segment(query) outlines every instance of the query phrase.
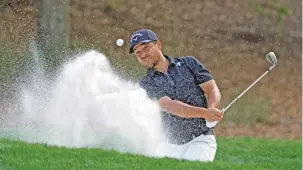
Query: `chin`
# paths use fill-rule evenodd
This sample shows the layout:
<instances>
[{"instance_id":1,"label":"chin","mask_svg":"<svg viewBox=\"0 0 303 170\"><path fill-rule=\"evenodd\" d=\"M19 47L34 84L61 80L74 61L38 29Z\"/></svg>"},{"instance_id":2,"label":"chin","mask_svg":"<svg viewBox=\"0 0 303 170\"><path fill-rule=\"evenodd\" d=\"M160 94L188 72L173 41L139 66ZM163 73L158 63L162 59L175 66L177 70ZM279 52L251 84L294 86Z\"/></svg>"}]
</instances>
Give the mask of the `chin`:
<instances>
[{"instance_id":1,"label":"chin","mask_svg":"<svg viewBox=\"0 0 303 170\"><path fill-rule=\"evenodd\" d=\"M143 66L147 68L153 68L153 65L151 64L142 63Z\"/></svg>"},{"instance_id":2,"label":"chin","mask_svg":"<svg viewBox=\"0 0 303 170\"><path fill-rule=\"evenodd\" d=\"M146 68L152 69L154 67L151 65L145 65Z\"/></svg>"}]
</instances>

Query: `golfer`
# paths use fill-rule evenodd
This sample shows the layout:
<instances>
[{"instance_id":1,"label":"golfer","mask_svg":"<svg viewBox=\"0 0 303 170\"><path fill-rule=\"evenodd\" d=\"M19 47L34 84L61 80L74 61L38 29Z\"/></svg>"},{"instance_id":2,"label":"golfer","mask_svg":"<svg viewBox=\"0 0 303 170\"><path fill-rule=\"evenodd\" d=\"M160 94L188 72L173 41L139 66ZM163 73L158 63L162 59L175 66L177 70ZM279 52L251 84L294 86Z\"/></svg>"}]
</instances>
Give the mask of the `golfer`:
<instances>
[{"instance_id":1,"label":"golfer","mask_svg":"<svg viewBox=\"0 0 303 170\"><path fill-rule=\"evenodd\" d=\"M170 152L172 156L182 159L198 160L203 161L213 161L217 149L217 145L214 130L206 126L206 121L220 121L223 117L223 113L218 109L221 99L221 95L214 79L208 70L193 56L187 56L175 58L163 54L161 50L161 43L155 33L148 29L141 29L134 32L130 39L130 43L129 54L134 53L138 61L147 68L147 75L140 80L140 85L146 92L150 98L158 100L160 106L162 110L161 114L164 129L168 140L172 147Z\"/></svg>"}]
</instances>

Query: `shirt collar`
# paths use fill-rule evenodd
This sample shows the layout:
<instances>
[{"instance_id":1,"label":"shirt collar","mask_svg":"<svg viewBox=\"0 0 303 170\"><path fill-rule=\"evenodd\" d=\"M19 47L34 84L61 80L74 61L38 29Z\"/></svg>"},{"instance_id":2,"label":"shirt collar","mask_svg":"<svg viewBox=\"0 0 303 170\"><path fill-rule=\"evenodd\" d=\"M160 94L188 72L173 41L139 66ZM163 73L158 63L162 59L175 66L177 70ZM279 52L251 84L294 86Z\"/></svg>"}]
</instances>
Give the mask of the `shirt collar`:
<instances>
[{"instance_id":1,"label":"shirt collar","mask_svg":"<svg viewBox=\"0 0 303 170\"><path fill-rule=\"evenodd\" d=\"M164 55L164 56L169 62L169 67L177 65L176 64L176 63L174 59L175 58L169 57L171 56ZM154 76L155 73L159 71L157 71L151 68L149 68L148 71L148 75Z\"/></svg>"},{"instance_id":2,"label":"shirt collar","mask_svg":"<svg viewBox=\"0 0 303 170\"><path fill-rule=\"evenodd\" d=\"M169 62L169 66L175 66L176 64L176 63L174 59L175 58L169 57L171 56L164 55L164 56Z\"/></svg>"}]
</instances>

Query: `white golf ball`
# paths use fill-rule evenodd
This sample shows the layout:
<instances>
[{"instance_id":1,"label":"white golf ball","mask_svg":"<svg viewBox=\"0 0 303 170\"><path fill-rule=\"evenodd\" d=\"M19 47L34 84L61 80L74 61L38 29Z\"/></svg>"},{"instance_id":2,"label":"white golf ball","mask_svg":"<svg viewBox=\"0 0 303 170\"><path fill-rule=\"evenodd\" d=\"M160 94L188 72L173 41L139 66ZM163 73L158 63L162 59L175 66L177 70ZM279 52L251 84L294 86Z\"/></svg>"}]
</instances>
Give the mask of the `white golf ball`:
<instances>
[{"instance_id":1,"label":"white golf ball","mask_svg":"<svg viewBox=\"0 0 303 170\"><path fill-rule=\"evenodd\" d=\"M118 39L117 38L116 43L118 46L122 46L124 44L124 40L122 39Z\"/></svg>"}]
</instances>

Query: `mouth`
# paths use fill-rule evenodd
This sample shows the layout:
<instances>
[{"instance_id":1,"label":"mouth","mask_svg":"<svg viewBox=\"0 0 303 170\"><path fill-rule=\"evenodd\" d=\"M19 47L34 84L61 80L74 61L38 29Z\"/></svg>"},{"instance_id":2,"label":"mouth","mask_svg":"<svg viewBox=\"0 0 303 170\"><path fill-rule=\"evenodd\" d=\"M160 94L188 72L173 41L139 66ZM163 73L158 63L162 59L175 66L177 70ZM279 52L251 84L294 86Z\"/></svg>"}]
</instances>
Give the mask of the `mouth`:
<instances>
[{"instance_id":1,"label":"mouth","mask_svg":"<svg viewBox=\"0 0 303 170\"><path fill-rule=\"evenodd\" d=\"M146 61L150 60L150 56L148 55L149 56L145 56L141 58L142 60L146 62Z\"/></svg>"},{"instance_id":2,"label":"mouth","mask_svg":"<svg viewBox=\"0 0 303 170\"><path fill-rule=\"evenodd\" d=\"M152 61L151 56L145 56L142 58L141 59L144 64L149 66L152 65Z\"/></svg>"}]
</instances>

